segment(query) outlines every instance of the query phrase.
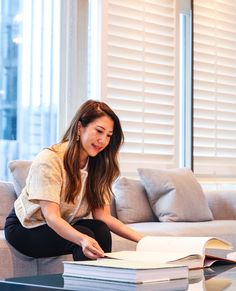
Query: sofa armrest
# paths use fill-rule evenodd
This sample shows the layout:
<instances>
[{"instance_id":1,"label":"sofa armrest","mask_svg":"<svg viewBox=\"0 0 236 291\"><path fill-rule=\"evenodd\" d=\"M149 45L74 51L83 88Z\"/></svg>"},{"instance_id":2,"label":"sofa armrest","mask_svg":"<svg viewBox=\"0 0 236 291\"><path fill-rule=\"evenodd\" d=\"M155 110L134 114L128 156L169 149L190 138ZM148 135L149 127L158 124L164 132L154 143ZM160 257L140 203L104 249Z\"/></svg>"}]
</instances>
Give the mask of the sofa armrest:
<instances>
[{"instance_id":1,"label":"sofa armrest","mask_svg":"<svg viewBox=\"0 0 236 291\"><path fill-rule=\"evenodd\" d=\"M223 220L236 220L236 190L214 190L208 191L204 191L208 201L208 204L212 212L214 219Z\"/></svg>"},{"instance_id":2,"label":"sofa armrest","mask_svg":"<svg viewBox=\"0 0 236 291\"><path fill-rule=\"evenodd\" d=\"M8 215L13 207L14 201L15 201L17 197L12 183L3 181L0 181L0 206L1 204L0 211L0 229L3 229L5 224L5 220Z\"/></svg>"}]
</instances>

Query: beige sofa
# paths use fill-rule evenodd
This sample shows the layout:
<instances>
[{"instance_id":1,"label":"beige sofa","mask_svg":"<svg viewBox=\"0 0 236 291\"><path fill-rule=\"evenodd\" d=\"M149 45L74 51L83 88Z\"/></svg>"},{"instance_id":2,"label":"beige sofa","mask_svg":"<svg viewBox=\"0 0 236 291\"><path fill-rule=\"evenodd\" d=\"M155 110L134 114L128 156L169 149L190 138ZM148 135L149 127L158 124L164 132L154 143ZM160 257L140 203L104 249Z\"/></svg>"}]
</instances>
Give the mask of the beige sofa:
<instances>
[{"instance_id":1,"label":"beige sofa","mask_svg":"<svg viewBox=\"0 0 236 291\"><path fill-rule=\"evenodd\" d=\"M215 236L227 239L236 247L236 191L209 191L204 193L207 202L214 219L200 222L196 221L187 222L179 221L160 222L153 211L148 200L146 191L141 181L123 178L114 185L115 196L112 210L113 214L136 230L148 235L154 235L161 236L165 235L174 236ZM13 182L0 182L0 278L46 274L55 273L59 273L63 271L63 266L62 261L72 259L70 255L53 258L36 259L22 255L14 249L6 242L3 229L6 216L10 211L17 196L24 185L26 176L30 165L30 161L14 161L9 164L13 177ZM136 244L113 234L113 251L129 249L130 250L135 249Z\"/></svg>"}]
</instances>

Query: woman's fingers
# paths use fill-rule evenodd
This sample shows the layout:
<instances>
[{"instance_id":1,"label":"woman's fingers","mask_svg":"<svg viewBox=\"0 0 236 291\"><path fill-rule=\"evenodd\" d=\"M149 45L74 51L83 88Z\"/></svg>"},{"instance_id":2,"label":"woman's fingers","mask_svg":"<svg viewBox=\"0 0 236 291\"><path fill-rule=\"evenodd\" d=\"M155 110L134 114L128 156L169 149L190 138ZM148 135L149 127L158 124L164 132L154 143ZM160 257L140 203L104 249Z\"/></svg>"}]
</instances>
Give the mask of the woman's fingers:
<instances>
[{"instance_id":1,"label":"woman's fingers","mask_svg":"<svg viewBox=\"0 0 236 291\"><path fill-rule=\"evenodd\" d=\"M85 250L84 253L84 254L87 258L95 260L101 257L102 256L100 256L93 252L89 250Z\"/></svg>"},{"instance_id":2,"label":"woman's fingers","mask_svg":"<svg viewBox=\"0 0 236 291\"><path fill-rule=\"evenodd\" d=\"M94 245L93 243L92 246L95 252L96 253L101 256L104 256L104 252L97 242L95 241Z\"/></svg>"},{"instance_id":3,"label":"woman's fingers","mask_svg":"<svg viewBox=\"0 0 236 291\"><path fill-rule=\"evenodd\" d=\"M104 252L103 251L98 244L91 244L93 245L89 245L88 248L87 248L90 253L92 253L95 258L102 257L104 256Z\"/></svg>"},{"instance_id":4,"label":"woman's fingers","mask_svg":"<svg viewBox=\"0 0 236 291\"><path fill-rule=\"evenodd\" d=\"M97 242L97 241L90 237L86 237L82 245L83 252L85 256L91 259L96 259L104 256L104 253L102 249Z\"/></svg>"},{"instance_id":5,"label":"woman's fingers","mask_svg":"<svg viewBox=\"0 0 236 291\"><path fill-rule=\"evenodd\" d=\"M95 248L93 247L91 248L86 248L84 251L84 255L89 258L92 259L96 259L104 256L104 255L103 251L102 253Z\"/></svg>"}]
</instances>

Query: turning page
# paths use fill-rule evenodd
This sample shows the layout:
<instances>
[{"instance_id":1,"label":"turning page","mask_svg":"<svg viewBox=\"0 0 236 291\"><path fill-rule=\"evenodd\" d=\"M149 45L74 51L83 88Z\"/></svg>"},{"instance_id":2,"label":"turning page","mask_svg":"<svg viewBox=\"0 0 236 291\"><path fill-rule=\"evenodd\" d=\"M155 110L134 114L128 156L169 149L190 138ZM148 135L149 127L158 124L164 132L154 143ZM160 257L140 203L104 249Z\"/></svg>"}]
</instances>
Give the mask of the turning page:
<instances>
[{"instance_id":1,"label":"turning page","mask_svg":"<svg viewBox=\"0 0 236 291\"><path fill-rule=\"evenodd\" d=\"M217 249L232 250L232 245L228 242L222 239L217 238L213 237L193 237L159 236L161 237L153 236L147 236L142 238L137 245L136 250L139 251L158 251L172 253L176 252L190 255L193 254L197 254L205 257L205 248Z\"/></svg>"}]
</instances>

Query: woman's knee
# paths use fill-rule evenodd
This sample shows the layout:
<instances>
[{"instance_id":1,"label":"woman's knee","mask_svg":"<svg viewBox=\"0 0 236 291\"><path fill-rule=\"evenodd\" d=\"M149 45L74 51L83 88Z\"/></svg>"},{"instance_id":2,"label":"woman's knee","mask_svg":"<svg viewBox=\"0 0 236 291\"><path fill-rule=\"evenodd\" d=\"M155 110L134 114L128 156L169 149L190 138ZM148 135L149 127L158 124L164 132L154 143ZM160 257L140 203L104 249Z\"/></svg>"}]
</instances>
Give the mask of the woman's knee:
<instances>
[{"instance_id":1,"label":"woman's knee","mask_svg":"<svg viewBox=\"0 0 236 291\"><path fill-rule=\"evenodd\" d=\"M95 220L95 229L96 229L95 233L95 237L96 239L99 243L102 248L105 252L110 252L111 250L112 241L111 237L111 233L109 228L104 222L99 220Z\"/></svg>"},{"instance_id":2,"label":"woman's knee","mask_svg":"<svg viewBox=\"0 0 236 291\"><path fill-rule=\"evenodd\" d=\"M73 225L74 228L78 231L93 238L95 238L95 235L93 231L89 228L84 226L78 225Z\"/></svg>"},{"instance_id":3,"label":"woman's knee","mask_svg":"<svg viewBox=\"0 0 236 291\"><path fill-rule=\"evenodd\" d=\"M106 223L101 220L95 219L93 221L93 226L96 231L101 232L109 232L110 234L110 230Z\"/></svg>"},{"instance_id":4,"label":"woman's knee","mask_svg":"<svg viewBox=\"0 0 236 291\"><path fill-rule=\"evenodd\" d=\"M77 222L74 226L77 230L82 232L81 230L82 228L87 229L87 233L85 232L82 233L84 233L94 238L99 244L103 250L103 251L108 252L112 251L111 250L112 241L111 238L111 233L109 227L103 221L94 219L85 219ZM87 234L91 232L93 235Z\"/></svg>"}]
</instances>

